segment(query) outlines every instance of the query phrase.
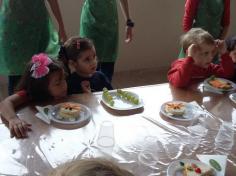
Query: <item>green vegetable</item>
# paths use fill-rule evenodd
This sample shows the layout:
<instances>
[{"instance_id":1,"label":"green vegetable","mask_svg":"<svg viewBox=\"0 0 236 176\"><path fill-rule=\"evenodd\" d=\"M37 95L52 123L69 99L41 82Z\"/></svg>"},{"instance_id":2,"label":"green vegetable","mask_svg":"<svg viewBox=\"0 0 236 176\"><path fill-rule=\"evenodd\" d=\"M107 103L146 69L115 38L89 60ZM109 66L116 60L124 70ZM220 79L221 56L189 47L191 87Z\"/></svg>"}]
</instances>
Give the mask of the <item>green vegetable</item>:
<instances>
[{"instance_id":1,"label":"green vegetable","mask_svg":"<svg viewBox=\"0 0 236 176\"><path fill-rule=\"evenodd\" d=\"M105 86L103 89L103 93L108 92L108 90Z\"/></svg>"},{"instance_id":2,"label":"green vegetable","mask_svg":"<svg viewBox=\"0 0 236 176\"><path fill-rule=\"evenodd\" d=\"M114 106L114 101L112 96L108 90L107 88L103 88L103 97L107 103L111 106Z\"/></svg>"},{"instance_id":3,"label":"green vegetable","mask_svg":"<svg viewBox=\"0 0 236 176\"><path fill-rule=\"evenodd\" d=\"M121 89L117 89L117 93L120 94L122 94L123 91Z\"/></svg>"},{"instance_id":4,"label":"green vegetable","mask_svg":"<svg viewBox=\"0 0 236 176\"><path fill-rule=\"evenodd\" d=\"M116 93L118 97L119 97L130 102L131 103L137 105L139 104L139 99L137 98L133 95L127 91L122 91L121 89L117 89L117 93Z\"/></svg>"},{"instance_id":5,"label":"green vegetable","mask_svg":"<svg viewBox=\"0 0 236 176\"><path fill-rule=\"evenodd\" d=\"M139 103L139 101L136 97L133 101L134 104L138 105Z\"/></svg>"},{"instance_id":6,"label":"green vegetable","mask_svg":"<svg viewBox=\"0 0 236 176\"><path fill-rule=\"evenodd\" d=\"M114 106L114 101L112 100L108 102L110 106Z\"/></svg>"},{"instance_id":7,"label":"green vegetable","mask_svg":"<svg viewBox=\"0 0 236 176\"><path fill-rule=\"evenodd\" d=\"M210 165L218 171L221 171L222 169L220 165L216 160L212 159L209 160Z\"/></svg>"}]
</instances>

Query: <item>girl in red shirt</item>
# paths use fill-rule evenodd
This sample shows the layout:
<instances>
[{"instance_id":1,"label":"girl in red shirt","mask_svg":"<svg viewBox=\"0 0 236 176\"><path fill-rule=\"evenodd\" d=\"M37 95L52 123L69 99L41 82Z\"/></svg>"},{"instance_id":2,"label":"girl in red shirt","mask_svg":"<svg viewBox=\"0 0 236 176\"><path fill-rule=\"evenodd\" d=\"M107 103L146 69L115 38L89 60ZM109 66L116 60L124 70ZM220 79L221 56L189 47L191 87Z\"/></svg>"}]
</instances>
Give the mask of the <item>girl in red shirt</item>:
<instances>
[{"instance_id":1,"label":"girl in red shirt","mask_svg":"<svg viewBox=\"0 0 236 176\"><path fill-rule=\"evenodd\" d=\"M12 137L23 138L27 137L27 132L31 130L31 125L18 117L15 112L15 108L20 105L27 102L32 101L38 101L36 102L45 101L53 98L55 99L59 99L67 95L67 86L64 73L63 66L60 62L51 59L45 54L41 53L32 57L32 59L28 65L24 74L21 79L19 86L19 91L3 100L0 105L0 110L1 116L3 120L7 121L10 132Z\"/></svg>"}]
</instances>

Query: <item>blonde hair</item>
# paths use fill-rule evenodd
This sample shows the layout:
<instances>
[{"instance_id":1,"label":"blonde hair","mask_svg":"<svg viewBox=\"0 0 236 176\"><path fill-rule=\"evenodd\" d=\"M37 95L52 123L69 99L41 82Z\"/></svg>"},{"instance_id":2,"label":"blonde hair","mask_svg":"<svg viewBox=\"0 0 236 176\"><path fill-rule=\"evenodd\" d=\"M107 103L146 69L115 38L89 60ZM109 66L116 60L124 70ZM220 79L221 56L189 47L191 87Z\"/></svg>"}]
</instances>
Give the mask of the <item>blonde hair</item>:
<instances>
[{"instance_id":1,"label":"blonde hair","mask_svg":"<svg viewBox=\"0 0 236 176\"><path fill-rule=\"evenodd\" d=\"M191 44L195 44L198 45L203 43L211 45L214 45L215 42L213 36L206 31L201 28L192 28L192 29L188 31L188 32L181 36L181 44L183 47L184 52L186 53L186 51Z\"/></svg>"},{"instance_id":2,"label":"blonde hair","mask_svg":"<svg viewBox=\"0 0 236 176\"><path fill-rule=\"evenodd\" d=\"M51 176L134 176L133 174L126 170L122 169L114 163L104 159L99 158L95 159L84 159L76 161L73 161L69 163L63 164L65 165L60 166L48 175Z\"/></svg>"}]
</instances>

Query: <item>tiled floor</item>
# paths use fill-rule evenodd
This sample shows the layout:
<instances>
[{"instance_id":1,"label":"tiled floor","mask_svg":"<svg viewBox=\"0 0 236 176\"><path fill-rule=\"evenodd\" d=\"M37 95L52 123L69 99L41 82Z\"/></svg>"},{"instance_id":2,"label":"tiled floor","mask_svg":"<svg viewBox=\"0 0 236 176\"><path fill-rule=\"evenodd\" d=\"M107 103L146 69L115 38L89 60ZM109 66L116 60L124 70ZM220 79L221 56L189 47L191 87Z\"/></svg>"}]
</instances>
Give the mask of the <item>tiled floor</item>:
<instances>
[{"instance_id":1,"label":"tiled floor","mask_svg":"<svg viewBox=\"0 0 236 176\"><path fill-rule=\"evenodd\" d=\"M114 88L123 88L139 86L154 84L162 83L167 81L166 75L167 71L168 70L162 69L163 70L153 69L143 69L141 70L130 71L116 72L114 75L112 83ZM0 76L0 100L7 96L7 81L6 77L4 77Z\"/></svg>"}]
</instances>

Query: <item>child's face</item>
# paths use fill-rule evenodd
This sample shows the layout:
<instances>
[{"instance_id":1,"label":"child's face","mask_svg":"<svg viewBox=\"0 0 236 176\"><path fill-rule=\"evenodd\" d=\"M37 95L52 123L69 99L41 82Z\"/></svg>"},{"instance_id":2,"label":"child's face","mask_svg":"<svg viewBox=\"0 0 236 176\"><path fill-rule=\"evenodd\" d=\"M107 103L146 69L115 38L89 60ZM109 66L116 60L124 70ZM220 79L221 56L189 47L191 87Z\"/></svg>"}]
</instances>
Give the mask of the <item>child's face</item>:
<instances>
[{"instance_id":1,"label":"child's face","mask_svg":"<svg viewBox=\"0 0 236 176\"><path fill-rule=\"evenodd\" d=\"M230 55L234 63L236 63L236 47L235 45L234 50L233 49L230 53Z\"/></svg>"},{"instance_id":2,"label":"child's face","mask_svg":"<svg viewBox=\"0 0 236 176\"><path fill-rule=\"evenodd\" d=\"M76 72L80 75L83 76L88 77L95 73L97 66L96 52L94 47L92 48L87 50L82 53L81 52L80 58L73 62L74 67Z\"/></svg>"},{"instance_id":3,"label":"child's face","mask_svg":"<svg viewBox=\"0 0 236 176\"><path fill-rule=\"evenodd\" d=\"M212 61L214 56L215 56L216 52L216 48L215 45L205 44L207 43L203 43L199 45L198 44L198 49L196 53L195 60L195 64L203 68L207 68Z\"/></svg>"},{"instance_id":4,"label":"child's face","mask_svg":"<svg viewBox=\"0 0 236 176\"><path fill-rule=\"evenodd\" d=\"M66 97L67 93L67 84L65 78L64 72L62 71L56 71L58 72L51 73L49 77L49 83L48 88L49 92L51 95L52 96L56 99L60 99L61 98Z\"/></svg>"}]
</instances>

